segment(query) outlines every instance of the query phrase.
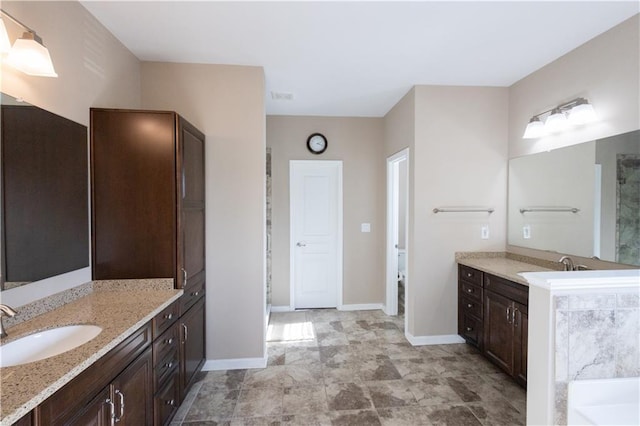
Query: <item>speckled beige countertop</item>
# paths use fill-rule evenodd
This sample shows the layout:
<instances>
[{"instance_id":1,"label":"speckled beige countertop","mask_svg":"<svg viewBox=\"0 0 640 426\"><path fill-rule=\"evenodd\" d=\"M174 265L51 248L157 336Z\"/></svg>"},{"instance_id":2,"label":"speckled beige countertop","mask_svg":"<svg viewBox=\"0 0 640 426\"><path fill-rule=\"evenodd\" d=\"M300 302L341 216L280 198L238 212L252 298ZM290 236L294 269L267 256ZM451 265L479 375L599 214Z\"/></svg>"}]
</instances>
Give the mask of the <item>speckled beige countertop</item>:
<instances>
[{"instance_id":1,"label":"speckled beige countertop","mask_svg":"<svg viewBox=\"0 0 640 426\"><path fill-rule=\"evenodd\" d=\"M0 368L0 425L9 425L18 420L75 377L150 320L158 313L182 295L182 290L165 289L141 290L133 290L122 287L118 289L100 289L50 312L41 315L8 329L9 338L3 339L3 344L22 336L36 332L61 326L79 324L91 324L100 326L103 330L98 336L86 343L72 350L56 356L39 361L18 366Z\"/></svg>"},{"instance_id":2,"label":"speckled beige countertop","mask_svg":"<svg viewBox=\"0 0 640 426\"><path fill-rule=\"evenodd\" d=\"M550 262L502 252L462 252L456 254L456 261L460 264L467 266L519 283L528 287L528 282L517 273L526 272L542 272L555 270L559 269L553 264L556 262Z\"/></svg>"}]
</instances>

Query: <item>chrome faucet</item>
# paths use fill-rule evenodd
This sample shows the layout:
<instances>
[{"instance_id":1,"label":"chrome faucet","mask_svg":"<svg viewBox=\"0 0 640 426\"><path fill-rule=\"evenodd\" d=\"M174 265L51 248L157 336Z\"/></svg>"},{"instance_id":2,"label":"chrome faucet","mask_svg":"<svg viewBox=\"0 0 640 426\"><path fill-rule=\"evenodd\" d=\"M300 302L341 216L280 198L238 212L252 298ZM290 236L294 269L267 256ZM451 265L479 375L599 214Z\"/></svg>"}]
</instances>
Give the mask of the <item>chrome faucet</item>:
<instances>
[{"instance_id":1,"label":"chrome faucet","mask_svg":"<svg viewBox=\"0 0 640 426\"><path fill-rule=\"evenodd\" d=\"M563 264L564 271L571 271L575 270L575 268L573 260L568 256L563 256L559 259L559 263Z\"/></svg>"},{"instance_id":2,"label":"chrome faucet","mask_svg":"<svg viewBox=\"0 0 640 426\"><path fill-rule=\"evenodd\" d=\"M17 313L14 309L8 306L9 305L0 304L0 338L8 337L7 336L7 334L4 328L4 326L2 322L2 317L5 316L10 317L14 317Z\"/></svg>"}]
</instances>

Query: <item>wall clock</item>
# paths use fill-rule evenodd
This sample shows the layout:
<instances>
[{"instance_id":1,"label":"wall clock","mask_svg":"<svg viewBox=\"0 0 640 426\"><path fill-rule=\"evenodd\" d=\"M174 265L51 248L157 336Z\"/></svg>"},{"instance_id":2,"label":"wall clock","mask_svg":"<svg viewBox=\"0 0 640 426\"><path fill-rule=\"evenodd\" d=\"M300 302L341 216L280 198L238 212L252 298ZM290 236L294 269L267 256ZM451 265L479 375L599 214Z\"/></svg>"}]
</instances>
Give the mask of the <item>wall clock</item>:
<instances>
[{"instance_id":1,"label":"wall clock","mask_svg":"<svg viewBox=\"0 0 640 426\"><path fill-rule=\"evenodd\" d=\"M328 144L327 140L325 136L319 133L313 133L308 137L307 142L307 147L310 152L314 154L322 154L327 148Z\"/></svg>"}]
</instances>

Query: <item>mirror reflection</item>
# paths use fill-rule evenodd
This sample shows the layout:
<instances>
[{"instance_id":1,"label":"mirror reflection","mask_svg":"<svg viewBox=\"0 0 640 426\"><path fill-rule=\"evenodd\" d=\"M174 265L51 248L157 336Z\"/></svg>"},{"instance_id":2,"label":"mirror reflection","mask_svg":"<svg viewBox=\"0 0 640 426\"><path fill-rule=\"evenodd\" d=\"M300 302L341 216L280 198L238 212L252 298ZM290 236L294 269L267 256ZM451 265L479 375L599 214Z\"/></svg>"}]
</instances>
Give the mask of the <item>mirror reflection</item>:
<instances>
[{"instance_id":1,"label":"mirror reflection","mask_svg":"<svg viewBox=\"0 0 640 426\"><path fill-rule=\"evenodd\" d=\"M512 159L509 163L508 226L508 242L512 245L542 250L546 250L586 257L596 257L604 260L633 265L640 265L640 130L555 150Z\"/></svg>"},{"instance_id":2,"label":"mirror reflection","mask_svg":"<svg viewBox=\"0 0 640 426\"><path fill-rule=\"evenodd\" d=\"M88 162L87 127L2 94L1 111L1 125L2 207L1 247L2 253L2 289L7 289L89 266L88 177Z\"/></svg>"}]
</instances>

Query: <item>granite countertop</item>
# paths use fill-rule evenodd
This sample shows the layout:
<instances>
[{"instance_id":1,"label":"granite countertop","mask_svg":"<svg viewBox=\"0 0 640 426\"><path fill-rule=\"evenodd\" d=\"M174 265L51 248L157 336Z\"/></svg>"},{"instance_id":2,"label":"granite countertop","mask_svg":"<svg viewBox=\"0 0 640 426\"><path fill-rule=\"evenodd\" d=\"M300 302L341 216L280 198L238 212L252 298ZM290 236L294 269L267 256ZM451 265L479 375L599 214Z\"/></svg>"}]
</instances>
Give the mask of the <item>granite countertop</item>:
<instances>
[{"instance_id":1,"label":"granite countertop","mask_svg":"<svg viewBox=\"0 0 640 426\"><path fill-rule=\"evenodd\" d=\"M526 272L542 272L553 271L554 269L536 264L527 262L528 258L522 257L515 259L506 254L501 256L492 255L482 256L481 252L476 255L467 256L461 253L457 258L457 263L467 266L513 281L528 287L530 283L517 273Z\"/></svg>"},{"instance_id":2,"label":"granite countertop","mask_svg":"<svg viewBox=\"0 0 640 426\"><path fill-rule=\"evenodd\" d=\"M80 324L90 324L100 326L103 330L98 336L86 343L72 350L56 356L32 363L11 367L0 368L0 425L9 425L18 420L124 340L183 294L182 290L139 290L121 289L95 291L66 305L8 329L9 338L3 339L3 344L22 336L61 326Z\"/></svg>"}]
</instances>

